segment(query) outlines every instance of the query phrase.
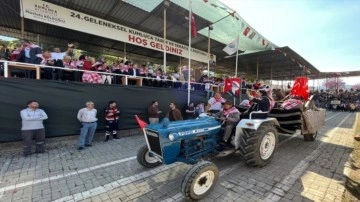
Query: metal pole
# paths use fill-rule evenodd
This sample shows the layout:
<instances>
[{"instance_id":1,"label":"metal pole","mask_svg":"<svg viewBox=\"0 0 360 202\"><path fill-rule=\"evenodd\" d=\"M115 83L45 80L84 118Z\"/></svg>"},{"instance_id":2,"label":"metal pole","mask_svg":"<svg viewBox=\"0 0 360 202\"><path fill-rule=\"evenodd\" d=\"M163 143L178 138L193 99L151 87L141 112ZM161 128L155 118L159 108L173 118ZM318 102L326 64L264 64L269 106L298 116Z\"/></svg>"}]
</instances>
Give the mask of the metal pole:
<instances>
[{"instance_id":1,"label":"metal pole","mask_svg":"<svg viewBox=\"0 0 360 202\"><path fill-rule=\"evenodd\" d=\"M164 7L164 45L163 43L164 48L163 52L164 56L163 55L164 60L163 63L164 69L164 73L166 73L166 31L167 27L166 22L167 18L166 20L167 15L166 12L167 14L167 9L165 5Z\"/></svg>"},{"instance_id":2,"label":"metal pole","mask_svg":"<svg viewBox=\"0 0 360 202\"><path fill-rule=\"evenodd\" d=\"M259 59L257 57L257 73L256 77L257 81L259 78L258 77L258 73L259 63Z\"/></svg>"},{"instance_id":3,"label":"metal pole","mask_svg":"<svg viewBox=\"0 0 360 202\"><path fill-rule=\"evenodd\" d=\"M8 63L6 60L4 63L4 77L7 78L8 78L9 71L8 70Z\"/></svg>"},{"instance_id":4,"label":"metal pole","mask_svg":"<svg viewBox=\"0 0 360 202\"><path fill-rule=\"evenodd\" d=\"M126 42L124 42L124 62L127 62L125 60L127 56L126 55Z\"/></svg>"},{"instance_id":5,"label":"metal pole","mask_svg":"<svg viewBox=\"0 0 360 202\"><path fill-rule=\"evenodd\" d=\"M235 77L234 75L235 79L237 77L238 65L238 57L239 43L239 35L238 33L237 42L237 46L236 44L237 49L236 54L236 62L235 73Z\"/></svg>"},{"instance_id":6,"label":"metal pole","mask_svg":"<svg viewBox=\"0 0 360 202\"><path fill-rule=\"evenodd\" d=\"M21 38L24 39L24 17L21 17Z\"/></svg>"},{"instance_id":7,"label":"metal pole","mask_svg":"<svg viewBox=\"0 0 360 202\"><path fill-rule=\"evenodd\" d=\"M190 89L191 91L190 79L191 73L190 75L191 67L191 36L192 38L191 33L191 29L192 11L191 6L192 2L193 1L189 0L189 24L188 26L189 30L189 34L188 32L189 36L189 43L188 48L189 46L188 55L188 97L187 102L189 106L190 100Z\"/></svg>"},{"instance_id":8,"label":"metal pole","mask_svg":"<svg viewBox=\"0 0 360 202\"><path fill-rule=\"evenodd\" d=\"M210 71L210 28L211 24L208 28L208 61L207 74L208 78L210 74L209 75Z\"/></svg>"}]
</instances>

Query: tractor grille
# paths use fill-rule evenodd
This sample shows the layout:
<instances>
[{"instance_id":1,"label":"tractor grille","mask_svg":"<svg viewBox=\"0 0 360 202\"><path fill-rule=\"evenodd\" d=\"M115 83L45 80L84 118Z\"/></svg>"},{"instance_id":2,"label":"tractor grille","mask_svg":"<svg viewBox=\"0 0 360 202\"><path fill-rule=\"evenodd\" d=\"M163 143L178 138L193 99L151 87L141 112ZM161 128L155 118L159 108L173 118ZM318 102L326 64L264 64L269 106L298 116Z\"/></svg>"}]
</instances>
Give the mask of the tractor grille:
<instances>
[{"instance_id":1,"label":"tractor grille","mask_svg":"<svg viewBox=\"0 0 360 202\"><path fill-rule=\"evenodd\" d=\"M162 152L160 142L159 136L158 132L148 129L146 129L146 136L150 146L150 150L154 152L162 157Z\"/></svg>"}]
</instances>

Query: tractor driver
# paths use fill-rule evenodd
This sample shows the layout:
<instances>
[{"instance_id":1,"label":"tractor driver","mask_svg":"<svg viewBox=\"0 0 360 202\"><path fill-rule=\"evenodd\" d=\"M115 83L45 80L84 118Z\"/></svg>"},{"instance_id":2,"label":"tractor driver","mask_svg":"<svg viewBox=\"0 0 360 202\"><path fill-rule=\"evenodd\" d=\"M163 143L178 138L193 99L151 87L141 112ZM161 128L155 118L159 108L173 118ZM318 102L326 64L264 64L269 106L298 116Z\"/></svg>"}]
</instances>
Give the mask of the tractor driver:
<instances>
[{"instance_id":1,"label":"tractor driver","mask_svg":"<svg viewBox=\"0 0 360 202\"><path fill-rule=\"evenodd\" d=\"M230 139L232 132L232 131L236 126L240 120L240 114L241 114L231 101L228 100L223 103L223 107L221 111L216 114L216 115L220 120L221 121L223 126L224 126L224 133L223 140L221 144L225 144L229 145L230 143Z\"/></svg>"}]
</instances>

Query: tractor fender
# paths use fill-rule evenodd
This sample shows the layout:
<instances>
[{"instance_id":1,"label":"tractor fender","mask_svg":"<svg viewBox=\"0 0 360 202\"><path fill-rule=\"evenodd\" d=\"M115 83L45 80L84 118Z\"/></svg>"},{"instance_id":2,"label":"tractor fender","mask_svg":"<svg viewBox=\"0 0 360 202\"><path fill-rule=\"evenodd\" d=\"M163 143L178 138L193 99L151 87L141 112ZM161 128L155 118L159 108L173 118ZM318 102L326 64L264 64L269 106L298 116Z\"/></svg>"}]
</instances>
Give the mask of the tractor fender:
<instances>
[{"instance_id":1,"label":"tractor fender","mask_svg":"<svg viewBox=\"0 0 360 202\"><path fill-rule=\"evenodd\" d=\"M237 128L245 129L249 129L256 130L260 127L261 124L265 123L272 122L274 125L279 126L279 124L276 118L267 118L265 119L243 119L238 123Z\"/></svg>"}]
</instances>

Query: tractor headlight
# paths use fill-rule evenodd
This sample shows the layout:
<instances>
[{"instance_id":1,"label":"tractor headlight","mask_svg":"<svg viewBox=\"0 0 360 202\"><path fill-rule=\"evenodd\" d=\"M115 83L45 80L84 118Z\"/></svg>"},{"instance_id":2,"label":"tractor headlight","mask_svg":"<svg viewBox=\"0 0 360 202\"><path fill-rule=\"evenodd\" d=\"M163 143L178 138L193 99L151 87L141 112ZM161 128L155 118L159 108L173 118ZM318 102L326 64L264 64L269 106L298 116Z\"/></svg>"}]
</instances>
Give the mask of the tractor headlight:
<instances>
[{"instance_id":1,"label":"tractor headlight","mask_svg":"<svg viewBox=\"0 0 360 202\"><path fill-rule=\"evenodd\" d=\"M173 134L169 134L169 138L171 141L175 141L177 139L177 135L172 133Z\"/></svg>"}]
</instances>

